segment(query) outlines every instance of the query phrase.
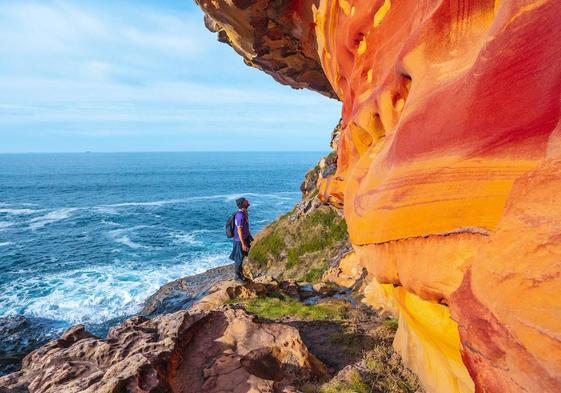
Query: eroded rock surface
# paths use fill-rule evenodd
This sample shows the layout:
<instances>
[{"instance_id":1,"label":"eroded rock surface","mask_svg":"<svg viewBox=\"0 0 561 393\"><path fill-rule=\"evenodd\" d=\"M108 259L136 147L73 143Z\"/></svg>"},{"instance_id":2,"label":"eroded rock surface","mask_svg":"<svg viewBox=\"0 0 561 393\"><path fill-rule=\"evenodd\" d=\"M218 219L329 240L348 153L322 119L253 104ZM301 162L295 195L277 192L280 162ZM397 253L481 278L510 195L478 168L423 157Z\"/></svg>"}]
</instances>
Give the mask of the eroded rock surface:
<instances>
[{"instance_id":1,"label":"eroded rock surface","mask_svg":"<svg viewBox=\"0 0 561 393\"><path fill-rule=\"evenodd\" d=\"M148 320L142 317L135 317L112 329L105 340L93 336L78 325L66 331L62 337L34 351L24 359L22 371L0 378L0 392L61 393L84 392L88 393L149 392L199 393L204 392L291 392L291 384L300 380L324 376L326 367L307 350L296 329L278 323L261 323L241 309L225 306L215 310L203 312L193 312L181 311Z\"/></svg>"},{"instance_id":2,"label":"eroded rock surface","mask_svg":"<svg viewBox=\"0 0 561 393\"><path fill-rule=\"evenodd\" d=\"M502 391L515 392L527 390L529 385L536 392L559 392L561 363L561 307L559 298L561 282L561 213L558 208L561 203L561 160L546 162L517 180L510 195L504 214L495 231L477 254L459 289L453 295L451 305L454 316L459 322L463 346L464 359L478 385L488 387L486 391Z\"/></svg>"},{"instance_id":3,"label":"eroded rock surface","mask_svg":"<svg viewBox=\"0 0 561 393\"><path fill-rule=\"evenodd\" d=\"M203 273L178 279L168 283L159 288L158 291L147 299L140 314L146 316L152 317L161 314L174 312L191 307L194 303L203 298L215 284L233 277L233 265L227 265L207 270Z\"/></svg>"},{"instance_id":4,"label":"eroded rock surface","mask_svg":"<svg viewBox=\"0 0 561 393\"><path fill-rule=\"evenodd\" d=\"M237 0L233 1L225 0L212 1L208 0L195 0L205 12L205 24L209 30L218 33L218 39L232 46L235 51L241 55L247 64L260 69L272 76L278 82L296 88L308 88L334 98L336 96L322 69L317 52L311 2L303 1Z\"/></svg>"}]
</instances>

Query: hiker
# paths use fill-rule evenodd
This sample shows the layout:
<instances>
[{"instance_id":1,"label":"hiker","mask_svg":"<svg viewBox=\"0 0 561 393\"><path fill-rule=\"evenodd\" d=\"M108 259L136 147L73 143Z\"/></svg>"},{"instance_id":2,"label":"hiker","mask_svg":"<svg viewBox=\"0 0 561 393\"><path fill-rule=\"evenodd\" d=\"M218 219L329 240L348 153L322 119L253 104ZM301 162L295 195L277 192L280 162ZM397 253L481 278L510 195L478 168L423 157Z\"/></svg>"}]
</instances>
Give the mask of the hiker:
<instances>
[{"instance_id":1,"label":"hiker","mask_svg":"<svg viewBox=\"0 0 561 393\"><path fill-rule=\"evenodd\" d=\"M244 257L247 256L253 239L250 233L248 213L247 210L250 205L249 201L243 197L237 199L236 202L238 209L234 216L234 224L233 249L229 258L235 262L235 280L243 282L247 280L243 273L243 265L242 265Z\"/></svg>"}]
</instances>

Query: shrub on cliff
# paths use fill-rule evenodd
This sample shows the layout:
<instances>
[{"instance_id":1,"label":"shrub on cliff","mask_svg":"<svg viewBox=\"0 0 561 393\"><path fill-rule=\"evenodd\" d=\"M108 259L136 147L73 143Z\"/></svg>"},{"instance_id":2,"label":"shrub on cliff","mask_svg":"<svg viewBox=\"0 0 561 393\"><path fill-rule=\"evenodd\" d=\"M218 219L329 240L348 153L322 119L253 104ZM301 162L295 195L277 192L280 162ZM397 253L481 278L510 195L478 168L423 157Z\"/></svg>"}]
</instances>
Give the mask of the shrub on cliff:
<instances>
[{"instance_id":1,"label":"shrub on cliff","mask_svg":"<svg viewBox=\"0 0 561 393\"><path fill-rule=\"evenodd\" d=\"M295 210L282 216L262 231L257 237L250 251L249 258L249 264L254 272L274 275L284 278L302 279L311 282L318 281L323 273L327 269L329 260L343 244L347 242L347 228L344 219L330 206L322 205L302 214Z\"/></svg>"}]
</instances>

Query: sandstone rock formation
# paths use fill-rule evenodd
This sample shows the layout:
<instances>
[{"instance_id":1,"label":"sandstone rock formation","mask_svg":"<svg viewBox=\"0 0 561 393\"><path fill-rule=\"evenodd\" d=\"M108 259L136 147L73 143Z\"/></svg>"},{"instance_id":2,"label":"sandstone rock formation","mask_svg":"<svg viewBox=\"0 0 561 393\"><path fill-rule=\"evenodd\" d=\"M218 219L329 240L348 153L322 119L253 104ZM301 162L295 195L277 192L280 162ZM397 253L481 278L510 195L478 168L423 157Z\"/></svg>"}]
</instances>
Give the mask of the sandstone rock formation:
<instances>
[{"instance_id":1,"label":"sandstone rock formation","mask_svg":"<svg viewBox=\"0 0 561 393\"><path fill-rule=\"evenodd\" d=\"M195 0L206 13L205 24L209 30L218 33L219 40L228 44L243 57L246 64L259 68L272 76L276 81L297 88L308 88L319 92L330 97L336 96L324 74L319 60L314 33L312 8L305 2L246 0Z\"/></svg>"},{"instance_id":2,"label":"sandstone rock formation","mask_svg":"<svg viewBox=\"0 0 561 393\"><path fill-rule=\"evenodd\" d=\"M233 275L233 265L228 265L211 269L199 274L178 279L168 283L159 288L157 292L148 298L145 303L139 315L152 317L166 313L172 313L181 310L189 309L192 305L206 296L216 284L222 281L230 279Z\"/></svg>"},{"instance_id":3,"label":"sandstone rock formation","mask_svg":"<svg viewBox=\"0 0 561 393\"><path fill-rule=\"evenodd\" d=\"M291 383L325 375L325 366L307 350L295 328L276 323L261 323L241 309L225 306L211 311L197 312L180 311L148 320L142 317L134 317L118 327L111 329L106 340L95 337L78 325L66 331L62 337L34 351L24 359L22 370L0 378L0 392L62 393L173 392L179 393L220 392L294 392Z\"/></svg>"},{"instance_id":4,"label":"sandstone rock formation","mask_svg":"<svg viewBox=\"0 0 561 393\"><path fill-rule=\"evenodd\" d=\"M493 233L477 253L460 287L452 296L451 307L455 318L459 321L460 333L464 347L463 355L465 363L469 366L476 384L489 387L488 391L516 391L529 385L533 391L547 392L559 391L559 371L561 367L561 348L560 344L561 318L560 292L561 288L561 213L558 208L561 202L561 160L550 160L522 176L515 182L502 218Z\"/></svg>"},{"instance_id":5,"label":"sandstone rock formation","mask_svg":"<svg viewBox=\"0 0 561 393\"><path fill-rule=\"evenodd\" d=\"M374 0L310 0L271 2L264 0L246 2L200 2L209 22L248 62L294 87L306 87L306 67L317 77L317 62L304 60L318 58L324 74L343 106L336 173L322 182L321 197L343 207L355 253L348 258L346 279L367 268L369 283L363 288L370 304L390 308L401 316L396 346L429 391L532 392L561 392L561 334L560 301L561 267L558 261L558 205L555 196L561 188L558 181L561 101L561 2L554 0ZM301 48L302 54L285 56L282 47ZM314 89L329 95L329 88L308 83Z\"/></svg>"}]
</instances>

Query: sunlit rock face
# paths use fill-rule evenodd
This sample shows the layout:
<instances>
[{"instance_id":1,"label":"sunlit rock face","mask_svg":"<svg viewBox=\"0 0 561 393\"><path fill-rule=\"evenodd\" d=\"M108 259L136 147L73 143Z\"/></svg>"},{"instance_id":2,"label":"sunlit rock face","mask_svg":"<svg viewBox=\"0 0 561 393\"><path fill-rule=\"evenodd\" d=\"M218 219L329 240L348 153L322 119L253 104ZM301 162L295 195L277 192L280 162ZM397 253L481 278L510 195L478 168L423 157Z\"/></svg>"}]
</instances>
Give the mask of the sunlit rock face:
<instances>
[{"instance_id":1,"label":"sunlit rock face","mask_svg":"<svg viewBox=\"0 0 561 393\"><path fill-rule=\"evenodd\" d=\"M508 392L526 391L531 392L560 392L561 348L561 210L561 160L549 160L517 179L511 192L502 218L487 242L482 245L460 287L452 296L451 307L454 318L459 321L461 338L464 345L464 361L471 371L477 386L487 387L485 391Z\"/></svg>"},{"instance_id":2,"label":"sunlit rock face","mask_svg":"<svg viewBox=\"0 0 561 393\"><path fill-rule=\"evenodd\" d=\"M358 245L375 244L407 238L460 232L486 234L496 227L514 179L544 158L548 140L559 119L561 82L559 60L561 56L561 31L557 20L561 7L557 1L435 1L386 1L365 2L322 1L316 16L319 50L326 74L343 102L343 123L338 176L344 183L345 212L353 242Z\"/></svg>"},{"instance_id":3,"label":"sunlit rock face","mask_svg":"<svg viewBox=\"0 0 561 393\"><path fill-rule=\"evenodd\" d=\"M319 55L327 76L343 103L342 132L339 147L338 171L328 190L344 202L345 215L358 260L379 283L393 283L424 299L451 305L460 327L463 358L478 391L561 391L561 300L559 296L561 265L548 252L553 254L555 223L561 224L550 197L561 190L551 174L539 184L547 190L538 194L529 180L513 190L514 181L528 171L545 165L544 160L559 156L559 120L561 100L561 23L561 2L555 1L394 1L356 2L321 0L315 15ZM516 211L518 221L506 217L505 205L510 199L508 212ZM544 204L550 208L536 212L530 209ZM420 372L423 366L410 364Z\"/></svg>"},{"instance_id":4,"label":"sunlit rock face","mask_svg":"<svg viewBox=\"0 0 561 393\"><path fill-rule=\"evenodd\" d=\"M325 77L343 104L336 173L321 184L323 199L343 207L355 253L345 264L349 274L367 268L369 282L363 287L368 304L390 308L401 317L396 346L429 391L530 392L561 392L561 245L559 208L561 155L561 22L561 2L557 0L426 0L308 0L274 3L258 0L245 9L223 1L202 3L202 8L219 23L234 48L253 64L278 78L278 70L258 60L263 31L247 21L272 15L271 21L285 20L283 38L274 45L301 46L307 60L315 57L308 52L314 47ZM280 80L294 87L304 87L298 74L306 67L303 62L295 61L290 78ZM268 59L279 59L280 49L267 53ZM312 87L328 95L330 89Z\"/></svg>"}]
</instances>

